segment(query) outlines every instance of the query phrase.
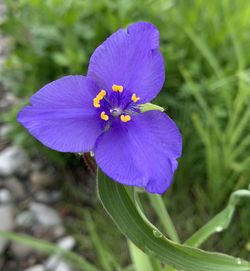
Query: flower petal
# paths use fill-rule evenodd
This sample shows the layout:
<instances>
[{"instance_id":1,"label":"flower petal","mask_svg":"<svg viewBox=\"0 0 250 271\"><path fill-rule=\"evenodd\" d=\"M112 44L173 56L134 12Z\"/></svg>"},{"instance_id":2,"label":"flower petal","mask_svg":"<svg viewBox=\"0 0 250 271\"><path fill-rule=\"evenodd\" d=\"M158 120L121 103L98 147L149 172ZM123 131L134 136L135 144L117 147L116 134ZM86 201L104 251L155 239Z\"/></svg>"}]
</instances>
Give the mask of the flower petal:
<instances>
[{"instance_id":1,"label":"flower petal","mask_svg":"<svg viewBox=\"0 0 250 271\"><path fill-rule=\"evenodd\" d=\"M88 74L88 76L98 83L100 87L106 90L110 90L113 84L121 85L133 93L140 97L140 104L151 100L158 94L162 87L165 79L165 74L164 61L162 55L158 50L159 42L159 33L156 27L149 23L141 22L132 25L128 27L127 32L121 29L113 34L97 48L90 59Z\"/></svg>"},{"instance_id":2,"label":"flower petal","mask_svg":"<svg viewBox=\"0 0 250 271\"><path fill-rule=\"evenodd\" d=\"M174 122L164 113L157 111L149 111L132 117L132 120L126 123L121 123L113 125L110 130L103 133L97 140L95 147L95 158L99 167L110 177L116 181L127 185L140 186L145 187L148 192L155 193L163 193L168 188L172 181L173 175L178 163L176 159L181 156L182 142L180 133Z\"/></svg>"},{"instance_id":3,"label":"flower petal","mask_svg":"<svg viewBox=\"0 0 250 271\"><path fill-rule=\"evenodd\" d=\"M30 98L31 105L24 107L19 113L17 119L34 137L48 147L63 152L86 152L92 150L95 142L97 138L102 132L103 127L93 107L92 101L99 89L91 80L83 76L66 76L46 85Z\"/></svg>"}]
</instances>

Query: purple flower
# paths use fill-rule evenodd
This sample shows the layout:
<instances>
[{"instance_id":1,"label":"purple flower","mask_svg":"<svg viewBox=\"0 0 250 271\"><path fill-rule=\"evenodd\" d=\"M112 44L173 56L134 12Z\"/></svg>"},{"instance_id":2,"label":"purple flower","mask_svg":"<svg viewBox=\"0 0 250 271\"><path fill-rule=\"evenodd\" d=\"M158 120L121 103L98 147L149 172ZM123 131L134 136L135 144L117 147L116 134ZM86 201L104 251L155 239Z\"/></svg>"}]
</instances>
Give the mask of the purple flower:
<instances>
[{"instance_id":1,"label":"purple flower","mask_svg":"<svg viewBox=\"0 0 250 271\"><path fill-rule=\"evenodd\" d=\"M181 156L182 141L180 133L174 122L164 113L157 110L142 112L140 105L151 101L159 92L163 85L165 77L164 60L158 49L159 45L159 33L154 25L144 22L140 22L129 26L127 31L121 29L113 34L97 48L91 57L87 76L77 75L63 77L46 85L31 97L30 101L31 105L24 107L18 115L18 120L32 135L49 148L63 152L85 152L94 151L97 164L108 176L118 182L128 185L143 187L150 193L163 193L171 184L174 172L177 167L177 158Z\"/></svg>"}]
</instances>

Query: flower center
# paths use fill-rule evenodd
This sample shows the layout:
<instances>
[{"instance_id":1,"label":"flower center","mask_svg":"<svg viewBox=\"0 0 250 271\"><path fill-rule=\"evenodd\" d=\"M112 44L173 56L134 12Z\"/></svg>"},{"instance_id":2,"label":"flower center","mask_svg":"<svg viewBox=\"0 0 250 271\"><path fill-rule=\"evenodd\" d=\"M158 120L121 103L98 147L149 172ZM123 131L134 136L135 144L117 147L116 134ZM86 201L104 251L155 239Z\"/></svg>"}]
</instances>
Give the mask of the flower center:
<instances>
[{"instance_id":1,"label":"flower center","mask_svg":"<svg viewBox=\"0 0 250 271\"><path fill-rule=\"evenodd\" d=\"M139 112L137 104L136 103L141 99L136 94L128 91L121 85L112 84L112 91L107 94L106 90L101 90L96 96L93 100L93 105L100 113L100 118L104 121L111 121L118 118L123 122L127 122L131 120L131 115Z\"/></svg>"},{"instance_id":2,"label":"flower center","mask_svg":"<svg viewBox=\"0 0 250 271\"><path fill-rule=\"evenodd\" d=\"M112 108L109 110L111 114L115 117L117 117L121 115L122 113L122 109L118 107L113 107L115 108Z\"/></svg>"}]
</instances>

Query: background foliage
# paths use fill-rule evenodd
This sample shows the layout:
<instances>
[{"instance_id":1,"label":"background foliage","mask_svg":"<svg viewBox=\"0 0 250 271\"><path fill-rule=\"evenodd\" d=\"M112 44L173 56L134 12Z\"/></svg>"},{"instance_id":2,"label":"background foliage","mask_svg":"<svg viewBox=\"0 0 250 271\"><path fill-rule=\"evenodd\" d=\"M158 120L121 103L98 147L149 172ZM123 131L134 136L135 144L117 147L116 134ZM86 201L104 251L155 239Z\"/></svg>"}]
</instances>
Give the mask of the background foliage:
<instances>
[{"instance_id":1,"label":"background foliage","mask_svg":"<svg viewBox=\"0 0 250 271\"><path fill-rule=\"evenodd\" d=\"M235 1L229 0L216 1L190 0L185 1L171 0L119 0L115 1L107 0L99 1L83 0L21 0L15 1L7 0L7 16L1 27L2 34L11 38L10 54L5 63L0 75L7 89L20 98L23 104L28 102L28 97L46 83L67 74L86 74L89 58L93 51L106 37L119 28L140 20L150 21L159 28L161 35L160 43L166 66L166 83L159 97L155 102L165 107L167 112L178 124L182 132L184 144L183 153L173 186L165 195L164 198L183 241L210 218L224 207L231 191L248 187L250 178L250 87L250 34L250 5L248 1L242 0ZM212 250L218 250L237 256L249 258L250 212L248 204L237 213L232 224L228 230L215 236L207 241L203 247ZM120 237L118 233L112 238L103 231L103 225L110 222L100 216L99 207L95 203L91 213L95 218L97 228L93 230L94 224L88 218L88 234L81 235L78 230L81 224L80 218L89 214L76 211L78 224L70 224L71 231L79 237L80 247L86 248L85 238L90 238L89 251L93 243L98 254L99 266L105 266L105 254L109 255L111 262L120 257L118 261L127 262L127 256L114 255L109 252L116 246ZM62 155L46 149L33 139L17 124L15 119L18 108L13 108L4 116L5 120L12 123L13 127L10 137L15 141L23 144L33 152L36 147L60 166L69 164L72 156ZM72 187L66 201L70 206L77 193ZM104 237L106 249L100 249L96 231ZM111 226L105 229L113 234L114 228Z\"/></svg>"}]
</instances>

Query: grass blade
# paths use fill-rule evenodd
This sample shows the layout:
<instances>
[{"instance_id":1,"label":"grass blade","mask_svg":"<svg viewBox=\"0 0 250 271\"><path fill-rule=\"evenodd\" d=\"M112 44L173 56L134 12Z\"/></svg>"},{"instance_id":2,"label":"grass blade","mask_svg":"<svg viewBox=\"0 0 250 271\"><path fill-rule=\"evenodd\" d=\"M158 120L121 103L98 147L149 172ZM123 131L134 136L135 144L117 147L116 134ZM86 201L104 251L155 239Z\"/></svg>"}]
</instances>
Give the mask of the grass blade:
<instances>
[{"instance_id":1,"label":"grass blade","mask_svg":"<svg viewBox=\"0 0 250 271\"><path fill-rule=\"evenodd\" d=\"M151 264L149 257L132 243L131 241L128 241L128 244L131 257L132 261L134 265L135 271L139 271L143 270L144 271L157 271L155 270L154 270Z\"/></svg>"},{"instance_id":2,"label":"grass blade","mask_svg":"<svg viewBox=\"0 0 250 271\"><path fill-rule=\"evenodd\" d=\"M153 207L161 223L162 224L171 240L176 241L174 242L180 243L180 240L178 235L175 229L174 225L170 216L165 206L161 196L158 195L148 194L151 204Z\"/></svg>"},{"instance_id":3,"label":"grass blade","mask_svg":"<svg viewBox=\"0 0 250 271\"><path fill-rule=\"evenodd\" d=\"M232 193L232 194L228 203L228 204L224 210L223 210L218 214L211 220L186 241L185 244L195 247L198 247L212 235L212 234L220 232L226 229L229 225L232 219L236 206L241 198L248 197L250 198L250 191L246 190L239 190Z\"/></svg>"},{"instance_id":4,"label":"grass blade","mask_svg":"<svg viewBox=\"0 0 250 271\"><path fill-rule=\"evenodd\" d=\"M73 252L62 249L55 245L42 240L38 239L25 235L11 232L1 231L0 232L0 236L12 241L24 244L44 253L51 255L55 254L59 255L70 262L74 266L80 270L85 271L100 271L96 267L84 259L84 258L77 254Z\"/></svg>"},{"instance_id":5,"label":"grass blade","mask_svg":"<svg viewBox=\"0 0 250 271\"><path fill-rule=\"evenodd\" d=\"M191 28L184 28L185 33L186 33L189 38L194 44L204 57L210 65L218 77L223 77L223 73L217 60L215 56L210 50L208 46L206 44L201 38L201 37L196 34Z\"/></svg>"}]
</instances>

